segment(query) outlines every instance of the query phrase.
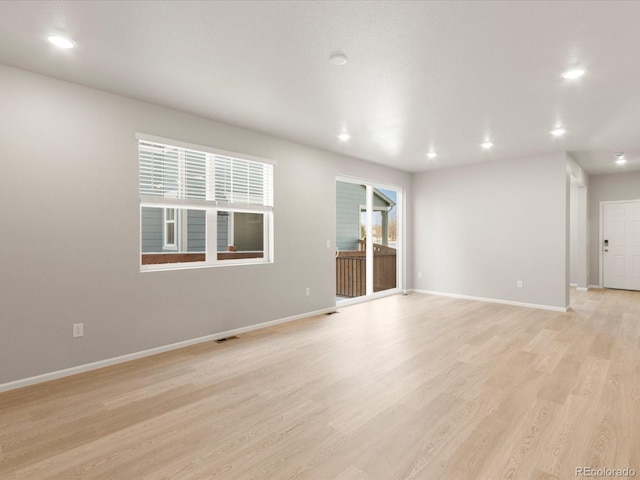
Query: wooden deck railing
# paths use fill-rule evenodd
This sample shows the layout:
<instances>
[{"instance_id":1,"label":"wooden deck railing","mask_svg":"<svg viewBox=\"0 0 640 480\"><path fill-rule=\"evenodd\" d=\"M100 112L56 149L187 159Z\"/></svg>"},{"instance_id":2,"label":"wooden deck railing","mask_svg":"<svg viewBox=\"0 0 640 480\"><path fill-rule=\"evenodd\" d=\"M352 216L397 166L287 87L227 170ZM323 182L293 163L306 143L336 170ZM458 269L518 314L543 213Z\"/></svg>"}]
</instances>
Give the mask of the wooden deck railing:
<instances>
[{"instance_id":1,"label":"wooden deck railing","mask_svg":"<svg viewBox=\"0 0 640 480\"><path fill-rule=\"evenodd\" d=\"M364 256L357 256L343 255L343 253L362 253L360 252L341 252L336 259L336 295L346 297L356 297L365 295L366 291L366 260Z\"/></svg>"},{"instance_id":2,"label":"wooden deck railing","mask_svg":"<svg viewBox=\"0 0 640 480\"><path fill-rule=\"evenodd\" d=\"M366 253L363 246L363 251L340 251L336 258L336 295L346 297L358 297L366 294ZM396 250L390 247L374 244L373 270L374 274L374 292L395 288L397 284L396 273L397 269L396 262Z\"/></svg>"},{"instance_id":3,"label":"wooden deck railing","mask_svg":"<svg viewBox=\"0 0 640 480\"><path fill-rule=\"evenodd\" d=\"M142 265L178 263L194 262L205 261L207 255L203 252L198 253L145 253L141 255L141 259ZM252 258L263 258L264 254L262 251L238 251L232 252L227 251L223 252L217 252L217 260L226 260Z\"/></svg>"},{"instance_id":4,"label":"wooden deck railing","mask_svg":"<svg viewBox=\"0 0 640 480\"><path fill-rule=\"evenodd\" d=\"M373 243L373 248L374 252L385 253L395 255L396 253L396 249L382 244ZM360 251L366 251L366 240L360 239L358 242Z\"/></svg>"}]
</instances>

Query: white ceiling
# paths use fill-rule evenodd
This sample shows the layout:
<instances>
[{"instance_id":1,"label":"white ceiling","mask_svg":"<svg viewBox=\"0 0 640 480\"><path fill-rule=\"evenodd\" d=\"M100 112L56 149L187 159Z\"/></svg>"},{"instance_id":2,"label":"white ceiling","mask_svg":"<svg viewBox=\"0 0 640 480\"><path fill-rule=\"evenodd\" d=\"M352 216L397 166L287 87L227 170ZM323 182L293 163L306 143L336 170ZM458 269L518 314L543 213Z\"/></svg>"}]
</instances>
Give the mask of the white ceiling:
<instances>
[{"instance_id":1,"label":"white ceiling","mask_svg":"<svg viewBox=\"0 0 640 480\"><path fill-rule=\"evenodd\" d=\"M146 1L0 1L0 62L9 65L159 104L412 172L563 150L571 151L591 174L622 171L613 164L614 152L625 151L630 161L623 169L640 169L640 65L638 61L640 2L554 1L513 2L291 1L198 2ZM51 33L63 33L77 41L77 49L62 52L45 41ZM559 75L571 65L586 65L589 73L574 82L566 81ZM350 60L339 68L328 61L330 54L342 51ZM549 132L558 121L566 127L567 135L561 139L552 138ZM478 146L489 135L496 145L488 154ZM353 138L341 143L336 135L345 128ZM425 155L432 146L440 156L429 161Z\"/></svg>"}]
</instances>

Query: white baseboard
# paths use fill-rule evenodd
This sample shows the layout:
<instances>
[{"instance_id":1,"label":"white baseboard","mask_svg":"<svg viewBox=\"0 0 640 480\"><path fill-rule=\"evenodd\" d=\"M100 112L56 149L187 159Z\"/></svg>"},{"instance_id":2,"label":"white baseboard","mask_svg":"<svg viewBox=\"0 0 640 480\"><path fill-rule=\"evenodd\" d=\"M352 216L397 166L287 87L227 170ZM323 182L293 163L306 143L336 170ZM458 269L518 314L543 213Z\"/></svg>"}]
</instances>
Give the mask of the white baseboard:
<instances>
[{"instance_id":1,"label":"white baseboard","mask_svg":"<svg viewBox=\"0 0 640 480\"><path fill-rule=\"evenodd\" d=\"M323 309L279 319L258 324L209 335L141 351L123 355L48 373L0 384L0 393L32 385L110 366L145 357L197 344L237 335L251 331L260 329L309 317L320 315L336 311L336 307L331 307Z\"/></svg>"},{"instance_id":2,"label":"white baseboard","mask_svg":"<svg viewBox=\"0 0 640 480\"><path fill-rule=\"evenodd\" d=\"M572 287L576 287L579 285L576 283L570 283L569 286Z\"/></svg>"},{"instance_id":3,"label":"white baseboard","mask_svg":"<svg viewBox=\"0 0 640 480\"><path fill-rule=\"evenodd\" d=\"M591 289L602 289L604 288L600 285L590 285L586 288Z\"/></svg>"},{"instance_id":4,"label":"white baseboard","mask_svg":"<svg viewBox=\"0 0 640 480\"><path fill-rule=\"evenodd\" d=\"M342 307L370 301L378 299L389 296L400 294L407 294L407 290L402 290L395 288L378 292L365 296L356 297L344 300L337 301L337 306Z\"/></svg>"},{"instance_id":5,"label":"white baseboard","mask_svg":"<svg viewBox=\"0 0 640 480\"><path fill-rule=\"evenodd\" d=\"M478 297L458 294L413 289L412 291L418 293L462 299L474 300L483 302L503 304L517 306L563 312L568 312L568 307L560 307L527 303L498 299L482 297Z\"/></svg>"},{"instance_id":6,"label":"white baseboard","mask_svg":"<svg viewBox=\"0 0 640 480\"><path fill-rule=\"evenodd\" d=\"M576 290L579 291L588 291L590 287L576 287Z\"/></svg>"}]
</instances>

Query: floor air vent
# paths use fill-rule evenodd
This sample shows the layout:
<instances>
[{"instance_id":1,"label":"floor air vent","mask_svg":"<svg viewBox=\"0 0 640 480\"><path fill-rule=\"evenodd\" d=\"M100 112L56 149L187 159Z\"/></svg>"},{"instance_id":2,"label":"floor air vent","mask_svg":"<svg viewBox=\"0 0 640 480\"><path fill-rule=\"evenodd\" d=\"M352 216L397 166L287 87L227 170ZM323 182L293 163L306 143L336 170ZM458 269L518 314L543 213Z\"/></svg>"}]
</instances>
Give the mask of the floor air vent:
<instances>
[{"instance_id":1,"label":"floor air vent","mask_svg":"<svg viewBox=\"0 0 640 480\"><path fill-rule=\"evenodd\" d=\"M229 336L231 337L227 337L215 340L216 343L224 343L230 340L238 339L238 337L236 336Z\"/></svg>"},{"instance_id":2,"label":"floor air vent","mask_svg":"<svg viewBox=\"0 0 640 480\"><path fill-rule=\"evenodd\" d=\"M339 313L338 311L330 311L332 312L328 312L324 315L331 315Z\"/></svg>"}]
</instances>

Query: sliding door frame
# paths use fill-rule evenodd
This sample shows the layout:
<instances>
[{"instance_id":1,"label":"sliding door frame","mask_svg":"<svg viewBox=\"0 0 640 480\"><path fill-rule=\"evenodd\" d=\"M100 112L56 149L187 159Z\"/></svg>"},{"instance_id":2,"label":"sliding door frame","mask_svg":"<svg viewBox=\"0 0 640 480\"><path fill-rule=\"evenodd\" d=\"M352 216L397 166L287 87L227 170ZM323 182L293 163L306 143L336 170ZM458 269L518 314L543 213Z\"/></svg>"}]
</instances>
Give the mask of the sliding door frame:
<instances>
[{"instance_id":1,"label":"sliding door frame","mask_svg":"<svg viewBox=\"0 0 640 480\"><path fill-rule=\"evenodd\" d=\"M366 295L346 300L340 301L339 305L344 306L387 296L406 292L405 288L406 282L405 274L406 270L406 207L406 193L404 188L399 186L357 177L337 175L335 181L335 186L339 182L361 185L366 187L366 216L367 220L366 231ZM393 190L397 192L397 228L396 271L396 288L386 290L374 293L373 255L373 192L375 188ZM337 245L337 238L334 238L334 245ZM335 288L335 274L334 276L334 290ZM334 192L334 200L336 196Z\"/></svg>"}]
</instances>

